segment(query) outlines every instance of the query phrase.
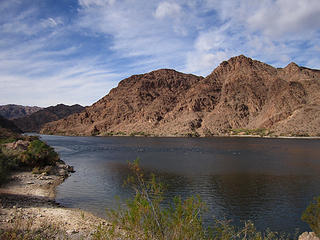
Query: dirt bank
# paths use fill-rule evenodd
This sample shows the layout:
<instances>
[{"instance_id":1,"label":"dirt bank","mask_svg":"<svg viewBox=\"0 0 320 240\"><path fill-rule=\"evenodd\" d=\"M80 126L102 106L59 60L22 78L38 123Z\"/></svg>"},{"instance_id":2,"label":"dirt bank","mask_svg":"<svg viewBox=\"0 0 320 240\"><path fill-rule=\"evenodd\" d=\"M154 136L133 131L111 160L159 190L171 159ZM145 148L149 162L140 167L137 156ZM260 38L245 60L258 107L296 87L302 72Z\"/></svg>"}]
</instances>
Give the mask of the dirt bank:
<instances>
[{"instance_id":1,"label":"dirt bank","mask_svg":"<svg viewBox=\"0 0 320 240\"><path fill-rule=\"evenodd\" d=\"M33 174L30 172L14 172L6 185L1 186L0 191L0 229L7 231L9 230L20 231L29 231L39 229L49 231L47 236L51 236L55 238L86 239L92 238L92 235L99 224L107 224L104 220L84 211L77 209L69 209L58 205L54 200L56 186L63 182L65 177L55 175Z\"/></svg>"}]
</instances>

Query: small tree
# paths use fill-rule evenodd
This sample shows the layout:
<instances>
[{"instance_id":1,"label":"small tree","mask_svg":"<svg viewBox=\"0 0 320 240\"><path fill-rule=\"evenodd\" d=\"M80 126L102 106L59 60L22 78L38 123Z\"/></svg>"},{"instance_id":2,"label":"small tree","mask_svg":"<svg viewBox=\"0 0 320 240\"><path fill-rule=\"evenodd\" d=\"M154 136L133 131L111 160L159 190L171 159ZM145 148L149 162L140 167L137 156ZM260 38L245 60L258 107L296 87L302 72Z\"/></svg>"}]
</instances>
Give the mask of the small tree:
<instances>
[{"instance_id":1,"label":"small tree","mask_svg":"<svg viewBox=\"0 0 320 240\"><path fill-rule=\"evenodd\" d=\"M94 236L98 239L112 239L117 237L121 237L121 231L116 231L117 227L121 226L121 229L124 230L126 239L157 239L161 240L170 239L204 239L205 233L202 223L201 215L203 211L204 205L198 196L189 198L184 201L179 197L175 197L171 206L167 208L162 207L161 204L164 201L163 194L164 185L157 181L154 174L148 177L145 176L142 170L139 166L139 162L137 158L133 163L129 163L129 167L134 174L126 180L125 185L131 186L135 193L134 199L127 201L126 208L121 208L119 204L119 209L115 210L107 210L108 219L112 222L111 227L106 231L100 226Z\"/></svg>"},{"instance_id":2,"label":"small tree","mask_svg":"<svg viewBox=\"0 0 320 240\"><path fill-rule=\"evenodd\" d=\"M314 233L319 237L320 237L320 195L319 197L315 198L313 202L310 203L310 204L304 212L302 216L302 220L308 223L308 224Z\"/></svg>"}]
</instances>

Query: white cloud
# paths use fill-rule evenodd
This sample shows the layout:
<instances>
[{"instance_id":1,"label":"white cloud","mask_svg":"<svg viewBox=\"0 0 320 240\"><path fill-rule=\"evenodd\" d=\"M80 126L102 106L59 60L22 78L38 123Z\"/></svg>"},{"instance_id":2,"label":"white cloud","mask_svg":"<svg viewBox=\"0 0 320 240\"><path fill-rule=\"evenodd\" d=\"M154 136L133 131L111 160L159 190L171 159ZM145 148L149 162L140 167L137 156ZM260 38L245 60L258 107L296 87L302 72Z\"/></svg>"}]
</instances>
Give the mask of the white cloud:
<instances>
[{"instance_id":1,"label":"white cloud","mask_svg":"<svg viewBox=\"0 0 320 240\"><path fill-rule=\"evenodd\" d=\"M115 0L79 0L79 4L82 6L88 7L93 6L105 6L107 4L112 5L117 1Z\"/></svg>"},{"instance_id":2,"label":"white cloud","mask_svg":"<svg viewBox=\"0 0 320 240\"><path fill-rule=\"evenodd\" d=\"M55 19L51 17L48 18L44 20L42 20L41 24L43 27L44 28L53 28L58 26L59 25L63 25L63 20L61 18L57 18Z\"/></svg>"},{"instance_id":3,"label":"white cloud","mask_svg":"<svg viewBox=\"0 0 320 240\"><path fill-rule=\"evenodd\" d=\"M155 13L154 14L156 18L160 18L170 17L174 17L180 14L181 10L181 6L174 2L169 2L163 1L165 2L161 2L156 9Z\"/></svg>"},{"instance_id":4,"label":"white cloud","mask_svg":"<svg viewBox=\"0 0 320 240\"><path fill-rule=\"evenodd\" d=\"M61 17L35 18L39 13L39 9L33 8L29 9L27 8L16 16L6 15L6 21L0 24L0 34L2 38L0 42L0 104L17 103L15 104L44 106L54 105L60 103L73 104L78 103L84 105L92 104L107 93L108 89L115 86L120 77L117 73L111 71L99 57L94 57L86 52L82 52L81 43L65 44L69 41L68 34L72 33L73 26L65 26ZM80 53L82 57L78 57Z\"/></svg>"},{"instance_id":5,"label":"white cloud","mask_svg":"<svg viewBox=\"0 0 320 240\"><path fill-rule=\"evenodd\" d=\"M117 56L123 58L129 58L126 68L129 69L131 64L137 66L136 60L130 61L130 58L138 58L140 67L144 63L150 63L151 58L155 64L151 65L146 65L137 71L151 70L155 68L164 67L178 68L184 62L186 50L192 48L186 35L184 22L177 19L173 21L155 18L154 14L158 6L157 1L150 0L145 2L125 0L120 4L115 4L111 6L107 4L98 7L94 6L83 5L79 12L80 15L79 26L88 31L94 34L101 34L106 36L110 36L112 40L108 42L108 48L117 54Z\"/></svg>"},{"instance_id":6,"label":"white cloud","mask_svg":"<svg viewBox=\"0 0 320 240\"><path fill-rule=\"evenodd\" d=\"M282 36L288 33L293 34L297 33L300 34L303 32L312 31L316 30L320 28L320 5L318 0L301 0L297 1L287 0L278 0L274 2L268 1L267 0L267 4L261 4L261 6L255 10L252 16L249 16L247 21L249 26L250 27L256 30L261 30L267 35L274 37Z\"/></svg>"},{"instance_id":7,"label":"white cloud","mask_svg":"<svg viewBox=\"0 0 320 240\"><path fill-rule=\"evenodd\" d=\"M222 1L218 0L153 0L143 1L121 0L78 0L79 5L74 7L73 15L58 15L50 12L45 15L36 4L22 5L25 1L0 1L0 84L0 104L19 99L20 105L26 99L36 105L56 104L57 102L90 104L102 96L121 79L132 74L142 73L160 68L174 68L180 71L206 76L222 61L236 55L243 54L277 66L283 66L292 61L308 67L320 68L319 42L320 38L320 7L319 0L249 0L245 1L237 0ZM39 99L34 99L35 94Z\"/></svg>"},{"instance_id":8,"label":"white cloud","mask_svg":"<svg viewBox=\"0 0 320 240\"><path fill-rule=\"evenodd\" d=\"M213 70L212 66L216 66L223 61L229 58L228 53L224 52L225 51L211 53L205 52L200 52L197 51L193 52L189 52L187 56L187 60L186 71L194 73L200 75L206 76L207 75Z\"/></svg>"},{"instance_id":9,"label":"white cloud","mask_svg":"<svg viewBox=\"0 0 320 240\"><path fill-rule=\"evenodd\" d=\"M216 12L222 24L213 25L211 28L201 31L198 35L194 43L194 49L189 52L187 60L186 70L208 73L213 69L205 69L202 64L196 64L193 59L197 56L201 59L213 58L216 54L229 57L240 54L244 54L257 59L279 66L283 66L287 64L291 61L296 61L301 64L310 64L314 67L319 67L320 56L311 50L318 44L320 28L320 5L318 0L269 0L257 1L253 0L243 1L235 0L227 1L207 0L206 7ZM216 63L212 68L218 65Z\"/></svg>"}]
</instances>

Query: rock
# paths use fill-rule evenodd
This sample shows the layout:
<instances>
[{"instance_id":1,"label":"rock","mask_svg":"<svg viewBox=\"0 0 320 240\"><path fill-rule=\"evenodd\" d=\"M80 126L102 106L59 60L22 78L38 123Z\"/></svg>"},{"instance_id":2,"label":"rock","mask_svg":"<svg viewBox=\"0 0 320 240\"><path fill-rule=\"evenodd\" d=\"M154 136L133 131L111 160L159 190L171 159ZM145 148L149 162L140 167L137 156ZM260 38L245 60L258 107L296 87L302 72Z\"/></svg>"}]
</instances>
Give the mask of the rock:
<instances>
[{"instance_id":1,"label":"rock","mask_svg":"<svg viewBox=\"0 0 320 240\"><path fill-rule=\"evenodd\" d=\"M104 97L82 112L57 121L48 123L42 128L41 132L51 134L56 133L70 135L152 135L186 135L190 133L196 133L203 137L208 132L213 135L223 135L233 129L259 129L263 128L272 130L274 134L290 135L290 131L296 135L319 135L320 123L320 71L299 66L292 64L285 68L277 68L241 55L223 62L210 74L205 78L168 69L162 69L139 75L134 75L123 80Z\"/></svg>"},{"instance_id":2,"label":"rock","mask_svg":"<svg viewBox=\"0 0 320 240\"><path fill-rule=\"evenodd\" d=\"M72 173L76 172L74 170L74 167L72 166L67 165L67 171Z\"/></svg>"},{"instance_id":3,"label":"rock","mask_svg":"<svg viewBox=\"0 0 320 240\"><path fill-rule=\"evenodd\" d=\"M59 169L58 171L58 175L61 176L65 177L68 176L68 171L64 169Z\"/></svg>"},{"instance_id":4,"label":"rock","mask_svg":"<svg viewBox=\"0 0 320 240\"><path fill-rule=\"evenodd\" d=\"M74 229L72 230L67 230L66 233L70 235L74 234L79 233L79 231Z\"/></svg>"},{"instance_id":5,"label":"rock","mask_svg":"<svg viewBox=\"0 0 320 240\"><path fill-rule=\"evenodd\" d=\"M58 162L57 161L56 166L60 169L65 169L66 167L66 165Z\"/></svg>"},{"instance_id":6,"label":"rock","mask_svg":"<svg viewBox=\"0 0 320 240\"><path fill-rule=\"evenodd\" d=\"M5 146L7 149L16 150L27 150L28 146L30 142L29 141L19 140L18 141L11 143L5 144Z\"/></svg>"},{"instance_id":7,"label":"rock","mask_svg":"<svg viewBox=\"0 0 320 240\"><path fill-rule=\"evenodd\" d=\"M43 180L53 180L53 178L49 176L42 176L38 179Z\"/></svg>"},{"instance_id":8,"label":"rock","mask_svg":"<svg viewBox=\"0 0 320 240\"><path fill-rule=\"evenodd\" d=\"M298 240L320 240L320 238L316 236L314 232L306 232L302 233L299 237Z\"/></svg>"}]
</instances>

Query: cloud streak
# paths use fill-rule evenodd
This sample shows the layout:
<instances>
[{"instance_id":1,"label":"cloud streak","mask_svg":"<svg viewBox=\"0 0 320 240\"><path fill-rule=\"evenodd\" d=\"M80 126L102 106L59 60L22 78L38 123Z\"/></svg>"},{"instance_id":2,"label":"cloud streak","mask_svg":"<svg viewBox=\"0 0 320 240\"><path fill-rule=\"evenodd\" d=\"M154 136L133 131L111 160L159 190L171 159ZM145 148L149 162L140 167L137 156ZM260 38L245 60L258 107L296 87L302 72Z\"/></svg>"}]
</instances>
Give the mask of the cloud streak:
<instances>
[{"instance_id":1,"label":"cloud streak","mask_svg":"<svg viewBox=\"0 0 320 240\"><path fill-rule=\"evenodd\" d=\"M146 1L116 0L79 0L67 5L64 1L56 0L54 7L45 1L11 1L7 0L0 3L0 85L0 104L13 103L44 106L56 104L61 102L70 104L77 103L89 105L103 96L122 79L133 74L142 73L161 68L173 68L181 71L205 76L211 72L220 62L236 55L243 54L282 68L292 60L307 67L320 68L320 6L317 0L264 0L260 1L250 0L246 1L236 0L225 1L211 0L150 0Z\"/></svg>"}]
</instances>

